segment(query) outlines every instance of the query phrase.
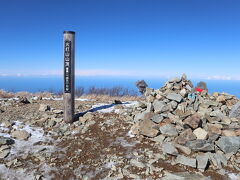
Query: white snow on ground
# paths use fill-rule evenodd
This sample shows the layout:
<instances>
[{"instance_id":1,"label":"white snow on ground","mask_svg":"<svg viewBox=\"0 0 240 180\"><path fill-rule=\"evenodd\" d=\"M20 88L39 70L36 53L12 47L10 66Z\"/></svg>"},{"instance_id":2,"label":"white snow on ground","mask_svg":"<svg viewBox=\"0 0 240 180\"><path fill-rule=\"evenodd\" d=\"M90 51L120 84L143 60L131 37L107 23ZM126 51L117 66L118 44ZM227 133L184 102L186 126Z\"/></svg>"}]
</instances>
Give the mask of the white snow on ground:
<instances>
[{"instance_id":1,"label":"white snow on ground","mask_svg":"<svg viewBox=\"0 0 240 180\"><path fill-rule=\"evenodd\" d=\"M100 109L95 111L103 113L108 113L112 112L119 113L119 109L115 109L115 104L106 104L100 103L95 105L94 106L93 104L92 109L96 109L98 108ZM122 102L124 103L119 105L122 105L128 108L129 107L131 107L135 105L136 103L137 105L137 101L125 101L127 102Z\"/></svg>"},{"instance_id":2,"label":"white snow on ground","mask_svg":"<svg viewBox=\"0 0 240 180\"><path fill-rule=\"evenodd\" d=\"M34 172L34 171L27 172L27 170L22 168L17 169L13 169L7 168L4 164L0 164L0 175L1 179L8 180L33 180L35 179Z\"/></svg>"},{"instance_id":3,"label":"white snow on ground","mask_svg":"<svg viewBox=\"0 0 240 180\"><path fill-rule=\"evenodd\" d=\"M31 136L27 139L29 140L20 140L13 138L15 142L11 147L10 155L7 157L12 159L12 158L16 157L21 154L22 155L23 154L34 153L44 149L51 152L54 151L54 146L44 145L36 145L36 143L41 142L48 142L52 140L53 139L49 136L44 135L44 132L42 128L32 127L28 125L24 125L23 123L19 121L15 121L15 125L11 126L14 128L12 129L21 130L25 130L29 133L31 133ZM0 123L0 136L8 137L12 137L11 136L10 134L5 132L9 128L4 128L2 123L1 125Z\"/></svg>"},{"instance_id":4,"label":"white snow on ground","mask_svg":"<svg viewBox=\"0 0 240 180\"><path fill-rule=\"evenodd\" d=\"M135 136L132 131L131 129L127 134L127 136L132 137L130 138L134 137L135 137Z\"/></svg>"},{"instance_id":5,"label":"white snow on ground","mask_svg":"<svg viewBox=\"0 0 240 180\"><path fill-rule=\"evenodd\" d=\"M13 129L21 130L25 130L29 133L31 133L31 136L27 139L29 140L19 140L11 137L10 133L5 132L9 130L9 129L4 127L4 124L0 124L0 136L8 137L12 138L15 142L11 147L10 153L6 159L10 161L16 158L25 154L35 153L44 150L44 152L51 152L49 153L56 151L57 149L54 145L50 145L38 144L36 143L43 142L48 142L54 140L48 135L44 135L44 132L42 128L26 125L19 121L15 121L15 124L11 127L13 127ZM0 179L9 180L14 180L12 179L19 180L31 180L35 179L36 174L36 170L32 169L34 167L24 168L19 168L15 169L7 168L4 164L0 164ZM39 174L44 176L44 179L49 180L53 178L49 174L52 169L53 171L53 168L48 165L44 164L40 164L39 166L34 168L38 168L41 173Z\"/></svg>"},{"instance_id":6,"label":"white snow on ground","mask_svg":"<svg viewBox=\"0 0 240 180\"><path fill-rule=\"evenodd\" d=\"M230 173L229 172L228 176L230 179L231 180L240 180L240 174Z\"/></svg>"},{"instance_id":7,"label":"white snow on ground","mask_svg":"<svg viewBox=\"0 0 240 180\"><path fill-rule=\"evenodd\" d=\"M14 126L13 127L14 129L21 130L25 130L32 135L26 140L28 141L15 139L14 138L15 142L11 149L11 154L18 154L23 151L25 153L32 153L37 152L43 149L46 149L50 151L53 151L54 147L53 146L39 145L35 145L36 143L41 142L47 142L52 140L51 137L44 135L44 132L42 128L32 127L31 127L28 125L23 125L21 122L17 121L16 121Z\"/></svg>"}]
</instances>

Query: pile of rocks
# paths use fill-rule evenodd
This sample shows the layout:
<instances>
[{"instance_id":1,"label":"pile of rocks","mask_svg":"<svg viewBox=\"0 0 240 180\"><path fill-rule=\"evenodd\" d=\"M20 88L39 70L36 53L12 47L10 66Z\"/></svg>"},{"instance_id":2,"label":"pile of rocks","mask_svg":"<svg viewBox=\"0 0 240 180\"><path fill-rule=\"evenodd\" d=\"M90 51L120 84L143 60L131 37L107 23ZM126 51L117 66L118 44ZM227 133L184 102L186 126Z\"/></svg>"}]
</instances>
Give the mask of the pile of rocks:
<instances>
[{"instance_id":1,"label":"pile of rocks","mask_svg":"<svg viewBox=\"0 0 240 180\"><path fill-rule=\"evenodd\" d=\"M204 90L200 93L194 90L192 83L187 78L185 74L180 78L174 78L165 83L163 87L155 90L150 88L147 88L145 93L146 101L140 102L134 107L132 115L134 120L134 124L131 129L131 133L138 135L147 137L160 144L160 149L168 158L168 155L174 157L172 163L193 167L203 171L210 166L216 169L220 169L223 166L233 167L240 170L240 120L237 119L239 113L235 113L230 111L237 111L238 107L232 107L237 103L238 99L234 96L226 93L214 93L210 96L206 90Z\"/></svg>"}]
</instances>

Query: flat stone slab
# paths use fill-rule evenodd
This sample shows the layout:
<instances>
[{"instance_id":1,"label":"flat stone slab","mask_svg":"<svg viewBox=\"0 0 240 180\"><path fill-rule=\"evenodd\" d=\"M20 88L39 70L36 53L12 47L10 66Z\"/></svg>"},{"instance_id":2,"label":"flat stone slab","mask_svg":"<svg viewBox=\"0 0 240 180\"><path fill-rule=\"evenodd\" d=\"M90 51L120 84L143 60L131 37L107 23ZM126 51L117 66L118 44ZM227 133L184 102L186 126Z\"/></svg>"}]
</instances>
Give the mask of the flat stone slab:
<instances>
[{"instance_id":1,"label":"flat stone slab","mask_svg":"<svg viewBox=\"0 0 240 180\"><path fill-rule=\"evenodd\" d=\"M212 180L210 179L209 178L199 174L186 172L181 172L179 173L170 173L165 176L165 177L159 179L162 180Z\"/></svg>"},{"instance_id":2,"label":"flat stone slab","mask_svg":"<svg viewBox=\"0 0 240 180\"><path fill-rule=\"evenodd\" d=\"M187 157L182 155L178 155L176 159L176 162L181 164L195 168L197 167L197 163L196 159Z\"/></svg>"},{"instance_id":3,"label":"flat stone slab","mask_svg":"<svg viewBox=\"0 0 240 180\"><path fill-rule=\"evenodd\" d=\"M167 99L173 100L179 102L180 103L181 102L183 98L180 94L174 93L170 93L167 95Z\"/></svg>"},{"instance_id":4,"label":"flat stone slab","mask_svg":"<svg viewBox=\"0 0 240 180\"><path fill-rule=\"evenodd\" d=\"M230 152L236 153L240 148L240 137L238 136L223 136L216 142L215 142L218 147L225 153L232 153Z\"/></svg>"}]
</instances>

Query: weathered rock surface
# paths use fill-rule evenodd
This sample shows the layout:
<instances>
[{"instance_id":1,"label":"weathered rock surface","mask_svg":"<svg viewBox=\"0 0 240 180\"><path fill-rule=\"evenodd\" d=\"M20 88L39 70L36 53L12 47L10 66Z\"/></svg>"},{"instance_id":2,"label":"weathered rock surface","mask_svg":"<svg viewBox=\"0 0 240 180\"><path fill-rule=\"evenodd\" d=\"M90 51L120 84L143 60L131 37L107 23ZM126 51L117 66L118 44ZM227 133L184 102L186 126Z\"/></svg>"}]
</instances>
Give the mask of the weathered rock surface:
<instances>
[{"instance_id":1,"label":"weathered rock surface","mask_svg":"<svg viewBox=\"0 0 240 180\"><path fill-rule=\"evenodd\" d=\"M11 135L12 137L20 140L27 140L31 135L31 134L24 130L16 130L12 132Z\"/></svg>"},{"instance_id":2,"label":"weathered rock surface","mask_svg":"<svg viewBox=\"0 0 240 180\"><path fill-rule=\"evenodd\" d=\"M231 110L229 114L229 117L232 118L240 118L240 101L234 105Z\"/></svg>"},{"instance_id":3,"label":"weathered rock surface","mask_svg":"<svg viewBox=\"0 0 240 180\"><path fill-rule=\"evenodd\" d=\"M167 154L176 155L178 155L178 150L174 147L175 146L170 143L165 143L163 144L162 145L162 151Z\"/></svg>"},{"instance_id":4,"label":"weathered rock surface","mask_svg":"<svg viewBox=\"0 0 240 180\"><path fill-rule=\"evenodd\" d=\"M153 137L157 136L157 135L159 132L156 127L156 124L150 120L144 120L140 122L139 125L139 130L140 134L141 134L148 137Z\"/></svg>"},{"instance_id":5,"label":"weathered rock surface","mask_svg":"<svg viewBox=\"0 0 240 180\"><path fill-rule=\"evenodd\" d=\"M182 155L178 155L176 159L176 162L181 164L195 168L197 167L197 163L196 159L187 157Z\"/></svg>"},{"instance_id":6,"label":"weathered rock surface","mask_svg":"<svg viewBox=\"0 0 240 180\"><path fill-rule=\"evenodd\" d=\"M39 111L43 111L42 112L50 110L50 106L45 104L40 104Z\"/></svg>"},{"instance_id":7,"label":"weathered rock surface","mask_svg":"<svg viewBox=\"0 0 240 180\"><path fill-rule=\"evenodd\" d=\"M228 153L232 153L230 152L236 153L240 148L240 137L238 136L239 137L231 136L222 136L217 142L216 140L216 144L223 152Z\"/></svg>"}]
</instances>

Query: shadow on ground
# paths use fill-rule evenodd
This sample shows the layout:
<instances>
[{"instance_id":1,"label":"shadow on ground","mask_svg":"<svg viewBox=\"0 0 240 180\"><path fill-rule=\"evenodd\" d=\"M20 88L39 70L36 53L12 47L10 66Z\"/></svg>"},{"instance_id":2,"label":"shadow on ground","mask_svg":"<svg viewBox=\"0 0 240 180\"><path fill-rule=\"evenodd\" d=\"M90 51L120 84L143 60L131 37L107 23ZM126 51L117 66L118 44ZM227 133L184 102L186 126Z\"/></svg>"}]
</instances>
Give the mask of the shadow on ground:
<instances>
[{"instance_id":1,"label":"shadow on ground","mask_svg":"<svg viewBox=\"0 0 240 180\"><path fill-rule=\"evenodd\" d=\"M100 106L90 109L86 111L75 114L75 121L77 121L79 117L81 117L88 112L95 112L101 110L110 108L116 105L119 105L120 103L111 103L113 104L108 104ZM120 104L122 105L127 104L131 104L129 102L125 102Z\"/></svg>"}]
</instances>

